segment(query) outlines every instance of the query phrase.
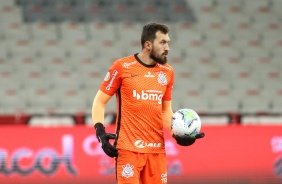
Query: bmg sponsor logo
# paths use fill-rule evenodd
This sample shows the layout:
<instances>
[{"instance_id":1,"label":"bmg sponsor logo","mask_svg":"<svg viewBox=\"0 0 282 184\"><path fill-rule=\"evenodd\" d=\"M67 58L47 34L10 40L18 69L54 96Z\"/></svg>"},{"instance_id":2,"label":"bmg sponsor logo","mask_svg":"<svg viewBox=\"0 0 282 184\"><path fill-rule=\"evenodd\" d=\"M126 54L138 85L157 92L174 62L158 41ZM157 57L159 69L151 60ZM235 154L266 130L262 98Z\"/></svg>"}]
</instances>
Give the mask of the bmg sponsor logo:
<instances>
[{"instance_id":1,"label":"bmg sponsor logo","mask_svg":"<svg viewBox=\"0 0 282 184\"><path fill-rule=\"evenodd\" d=\"M138 94L136 90L133 90L133 97L134 97L138 100L144 100L157 101L158 104L162 104L162 100L163 94L157 93L150 93L146 91L146 93L143 89L141 92L141 95L139 92Z\"/></svg>"}]
</instances>

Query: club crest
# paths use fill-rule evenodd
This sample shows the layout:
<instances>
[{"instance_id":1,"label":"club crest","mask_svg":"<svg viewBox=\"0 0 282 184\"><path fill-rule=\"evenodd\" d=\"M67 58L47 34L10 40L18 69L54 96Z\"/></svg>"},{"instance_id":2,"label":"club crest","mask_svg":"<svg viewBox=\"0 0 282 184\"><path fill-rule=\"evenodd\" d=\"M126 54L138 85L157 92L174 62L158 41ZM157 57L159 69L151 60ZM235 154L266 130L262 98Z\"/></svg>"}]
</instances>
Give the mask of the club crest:
<instances>
[{"instance_id":1,"label":"club crest","mask_svg":"<svg viewBox=\"0 0 282 184\"><path fill-rule=\"evenodd\" d=\"M166 74L164 72L160 71L158 74L158 81L161 85L165 86L163 85L167 85L167 83Z\"/></svg>"},{"instance_id":2,"label":"club crest","mask_svg":"<svg viewBox=\"0 0 282 184\"><path fill-rule=\"evenodd\" d=\"M134 175L134 171L133 170L134 166L129 164L124 165L122 166L123 170L122 173L122 177L128 178L133 176Z\"/></svg>"}]
</instances>

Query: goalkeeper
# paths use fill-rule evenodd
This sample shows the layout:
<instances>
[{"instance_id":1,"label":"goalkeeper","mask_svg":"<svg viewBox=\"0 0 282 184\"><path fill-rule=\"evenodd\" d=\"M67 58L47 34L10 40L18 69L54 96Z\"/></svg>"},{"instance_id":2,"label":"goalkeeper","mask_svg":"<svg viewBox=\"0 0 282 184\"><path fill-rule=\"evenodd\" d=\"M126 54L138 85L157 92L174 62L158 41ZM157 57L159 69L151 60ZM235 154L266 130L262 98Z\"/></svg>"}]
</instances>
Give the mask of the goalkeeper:
<instances>
[{"instance_id":1,"label":"goalkeeper","mask_svg":"<svg viewBox=\"0 0 282 184\"><path fill-rule=\"evenodd\" d=\"M149 23L144 26L141 37L141 44L142 48L139 53L116 60L109 69L94 99L92 110L92 117L97 137L105 153L110 157L116 157L116 177L119 184L127 183L142 184L152 183L156 184L167 183L167 176L166 159L163 129L164 127L171 131L170 123L173 113L171 106L172 96L172 92L174 81L174 70L167 62L170 38L168 34L169 30L166 25L157 23ZM117 107L116 130L115 134L107 133L103 124L106 104L115 93L116 97ZM178 137L173 135L179 145L186 146L192 145L198 138L204 137L204 133L200 133L194 137ZM110 138L115 140L113 145L109 143Z\"/></svg>"}]
</instances>

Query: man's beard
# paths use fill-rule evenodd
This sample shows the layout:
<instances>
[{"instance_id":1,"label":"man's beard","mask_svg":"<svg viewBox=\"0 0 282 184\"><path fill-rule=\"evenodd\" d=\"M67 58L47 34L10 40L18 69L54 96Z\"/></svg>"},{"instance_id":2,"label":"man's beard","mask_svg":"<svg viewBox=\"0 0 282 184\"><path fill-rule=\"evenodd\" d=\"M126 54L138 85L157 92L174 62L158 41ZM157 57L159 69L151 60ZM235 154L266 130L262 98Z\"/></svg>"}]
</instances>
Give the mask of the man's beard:
<instances>
[{"instance_id":1,"label":"man's beard","mask_svg":"<svg viewBox=\"0 0 282 184\"><path fill-rule=\"evenodd\" d=\"M157 55L154 49L152 49L152 51L150 53L149 57L155 61L160 64L166 64L167 63L167 59L168 58L164 57L164 53L161 55Z\"/></svg>"}]
</instances>

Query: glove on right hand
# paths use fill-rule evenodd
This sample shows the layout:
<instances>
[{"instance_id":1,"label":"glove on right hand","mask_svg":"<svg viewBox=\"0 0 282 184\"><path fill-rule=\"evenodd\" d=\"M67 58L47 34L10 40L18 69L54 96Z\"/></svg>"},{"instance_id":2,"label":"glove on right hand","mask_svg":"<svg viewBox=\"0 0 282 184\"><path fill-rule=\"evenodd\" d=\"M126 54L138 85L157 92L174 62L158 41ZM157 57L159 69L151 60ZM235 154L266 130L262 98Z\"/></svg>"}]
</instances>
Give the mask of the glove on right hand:
<instances>
[{"instance_id":1,"label":"glove on right hand","mask_svg":"<svg viewBox=\"0 0 282 184\"><path fill-rule=\"evenodd\" d=\"M109 139L114 139L116 138L116 134L110 134L105 132L105 128L103 124L99 122L95 124L96 136L101 145L102 148L105 153L110 157L114 157L118 156L118 149L111 144L110 145Z\"/></svg>"}]
</instances>

